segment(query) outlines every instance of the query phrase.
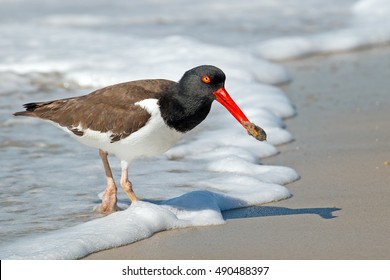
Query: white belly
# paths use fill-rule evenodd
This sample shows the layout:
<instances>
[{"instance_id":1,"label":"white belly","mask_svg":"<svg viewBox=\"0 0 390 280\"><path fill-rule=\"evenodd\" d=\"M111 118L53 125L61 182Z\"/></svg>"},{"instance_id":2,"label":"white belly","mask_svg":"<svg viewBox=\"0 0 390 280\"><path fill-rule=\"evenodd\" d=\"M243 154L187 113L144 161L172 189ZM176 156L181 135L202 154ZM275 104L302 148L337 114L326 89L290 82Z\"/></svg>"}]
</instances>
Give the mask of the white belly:
<instances>
[{"instance_id":1,"label":"white belly","mask_svg":"<svg viewBox=\"0 0 390 280\"><path fill-rule=\"evenodd\" d=\"M68 132L74 138L83 144L103 150L111 154L115 154L120 160L123 160L129 163L135 159L145 157L156 156L166 151L178 142L184 134L173 129L167 126L161 116L158 104L157 103L157 99L146 99L135 104L147 110L151 115L151 117L144 127L133 133L129 136L116 142L112 143L110 137L112 133L110 131L105 133L88 129L79 128L85 133L81 136L77 136L66 128L62 127L61 128Z\"/></svg>"}]
</instances>

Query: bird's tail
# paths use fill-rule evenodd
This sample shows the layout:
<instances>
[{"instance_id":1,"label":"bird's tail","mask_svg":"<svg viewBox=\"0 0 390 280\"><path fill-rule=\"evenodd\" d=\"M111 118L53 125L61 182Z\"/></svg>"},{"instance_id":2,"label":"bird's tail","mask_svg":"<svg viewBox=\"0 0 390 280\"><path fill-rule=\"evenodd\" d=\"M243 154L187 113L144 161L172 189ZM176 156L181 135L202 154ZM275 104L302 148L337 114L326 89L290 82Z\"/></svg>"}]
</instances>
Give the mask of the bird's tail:
<instances>
[{"instance_id":1,"label":"bird's tail","mask_svg":"<svg viewBox=\"0 0 390 280\"><path fill-rule=\"evenodd\" d=\"M16 112L12 115L17 116L26 116L37 117L36 113L35 115L35 110L51 103L53 102L34 102L32 103L28 103L23 105L23 106L25 109L25 111Z\"/></svg>"}]
</instances>

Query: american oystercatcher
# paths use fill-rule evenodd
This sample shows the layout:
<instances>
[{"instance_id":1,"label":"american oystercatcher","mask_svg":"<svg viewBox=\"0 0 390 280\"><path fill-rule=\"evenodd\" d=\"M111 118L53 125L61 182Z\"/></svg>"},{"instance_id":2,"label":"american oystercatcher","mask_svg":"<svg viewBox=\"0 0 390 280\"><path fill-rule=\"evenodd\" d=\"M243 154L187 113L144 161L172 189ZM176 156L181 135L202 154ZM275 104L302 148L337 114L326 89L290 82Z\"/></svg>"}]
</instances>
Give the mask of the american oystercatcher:
<instances>
[{"instance_id":1,"label":"american oystercatcher","mask_svg":"<svg viewBox=\"0 0 390 280\"><path fill-rule=\"evenodd\" d=\"M212 102L216 100L226 108L252 136L261 141L266 140L266 134L262 129L249 121L224 88L225 75L217 66L203 65L194 68L186 72L179 82L160 79L131 81L110 86L97 90L87 95L76 97L45 102L28 103L24 105L26 111L16 112L14 116L29 116L46 120L64 130L77 140L86 145L97 148L105 169L107 184L99 211L105 213L117 210L117 189L107 157L109 153L113 154L121 160L122 173L120 183L129 198L133 202L138 201L128 177L128 166L135 159L157 155L166 151L176 143L184 134L194 128L204 120L210 111Z\"/></svg>"}]
</instances>

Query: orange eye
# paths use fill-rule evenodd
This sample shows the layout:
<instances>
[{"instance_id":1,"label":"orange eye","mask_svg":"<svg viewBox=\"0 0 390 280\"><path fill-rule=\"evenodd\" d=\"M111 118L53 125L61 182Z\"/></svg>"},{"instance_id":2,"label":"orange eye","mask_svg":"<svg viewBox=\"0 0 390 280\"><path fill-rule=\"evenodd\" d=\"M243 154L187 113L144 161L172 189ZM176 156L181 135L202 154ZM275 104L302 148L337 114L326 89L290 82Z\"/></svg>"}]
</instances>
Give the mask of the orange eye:
<instances>
[{"instance_id":1,"label":"orange eye","mask_svg":"<svg viewBox=\"0 0 390 280\"><path fill-rule=\"evenodd\" d=\"M202 77L202 81L205 83L210 83L211 82L211 78L207 75L203 76Z\"/></svg>"}]
</instances>

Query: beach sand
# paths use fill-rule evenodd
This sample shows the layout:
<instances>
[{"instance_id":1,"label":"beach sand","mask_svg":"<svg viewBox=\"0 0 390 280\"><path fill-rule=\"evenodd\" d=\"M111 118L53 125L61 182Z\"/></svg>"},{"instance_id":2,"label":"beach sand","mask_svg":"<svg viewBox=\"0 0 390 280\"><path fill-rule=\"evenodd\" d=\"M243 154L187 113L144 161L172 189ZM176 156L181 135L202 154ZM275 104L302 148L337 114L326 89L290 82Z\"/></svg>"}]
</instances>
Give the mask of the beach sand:
<instances>
[{"instance_id":1,"label":"beach sand","mask_svg":"<svg viewBox=\"0 0 390 280\"><path fill-rule=\"evenodd\" d=\"M85 259L390 259L390 253L390 51L390 47L380 47L372 49L341 54L308 58L284 63L293 76L293 82L283 88L297 109L297 116L286 121L287 129L293 133L295 141L280 147L280 155L261 160L263 164L290 166L300 174L301 179L287 186L294 196L290 199L226 213L226 225L190 228L157 233L150 238L129 245L92 254Z\"/></svg>"}]
</instances>

